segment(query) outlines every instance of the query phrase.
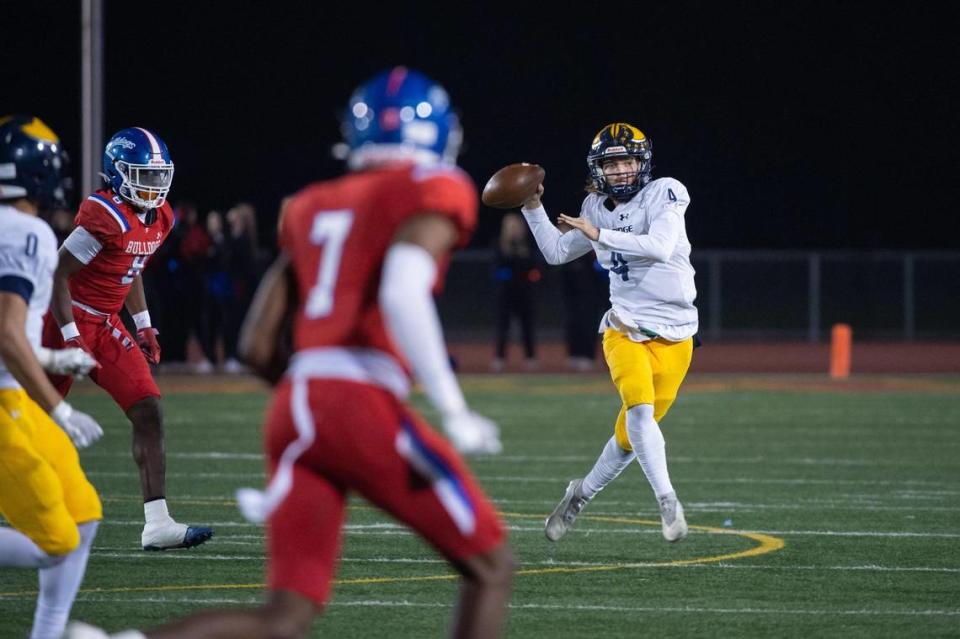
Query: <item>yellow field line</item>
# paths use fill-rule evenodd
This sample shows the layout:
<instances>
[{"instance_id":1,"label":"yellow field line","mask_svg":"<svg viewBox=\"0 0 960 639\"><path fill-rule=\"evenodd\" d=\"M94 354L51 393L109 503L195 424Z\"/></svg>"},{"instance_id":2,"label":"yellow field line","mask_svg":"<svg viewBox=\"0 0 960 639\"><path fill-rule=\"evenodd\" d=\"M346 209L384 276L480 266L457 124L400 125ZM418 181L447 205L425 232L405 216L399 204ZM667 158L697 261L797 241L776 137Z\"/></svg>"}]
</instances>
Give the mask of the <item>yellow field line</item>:
<instances>
[{"instance_id":1,"label":"yellow field line","mask_svg":"<svg viewBox=\"0 0 960 639\"><path fill-rule=\"evenodd\" d=\"M759 545L742 551L712 556L661 562L647 562L612 564L595 566L555 567L517 570L515 574L519 576L550 574L564 574L614 571L654 567L665 567L715 563L762 555L782 549L785 543L782 539L764 534L704 526L691 525L690 529L706 533L739 536L756 541ZM198 584L80 589L80 593L89 594L181 591L263 589L267 585L263 583L246 584ZM440 581L452 581L461 578L457 573L438 575L391 577L376 577L333 580L334 585L360 585ZM628 518L584 515L581 519L602 522L660 526L660 521ZM544 516L521 513L505 513L500 513L504 518L542 520ZM21 591L17 592L0 592L0 597L25 596L35 597L37 591Z\"/></svg>"}]
</instances>

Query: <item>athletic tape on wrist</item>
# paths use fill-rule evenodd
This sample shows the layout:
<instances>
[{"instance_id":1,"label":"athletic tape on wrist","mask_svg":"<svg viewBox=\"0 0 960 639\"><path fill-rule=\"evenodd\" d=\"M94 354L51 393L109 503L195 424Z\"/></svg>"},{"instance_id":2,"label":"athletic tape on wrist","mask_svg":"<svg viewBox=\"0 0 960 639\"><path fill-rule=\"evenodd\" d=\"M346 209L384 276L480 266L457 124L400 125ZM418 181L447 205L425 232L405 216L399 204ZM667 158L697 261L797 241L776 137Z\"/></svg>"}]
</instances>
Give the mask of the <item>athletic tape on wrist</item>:
<instances>
[{"instance_id":1,"label":"athletic tape on wrist","mask_svg":"<svg viewBox=\"0 0 960 639\"><path fill-rule=\"evenodd\" d=\"M152 326L149 311L141 311L143 312L136 313L131 316L138 330L146 328L150 328Z\"/></svg>"},{"instance_id":2,"label":"athletic tape on wrist","mask_svg":"<svg viewBox=\"0 0 960 639\"><path fill-rule=\"evenodd\" d=\"M79 331L75 322L71 322L59 328L61 333L64 340L68 340L80 337Z\"/></svg>"}]
</instances>

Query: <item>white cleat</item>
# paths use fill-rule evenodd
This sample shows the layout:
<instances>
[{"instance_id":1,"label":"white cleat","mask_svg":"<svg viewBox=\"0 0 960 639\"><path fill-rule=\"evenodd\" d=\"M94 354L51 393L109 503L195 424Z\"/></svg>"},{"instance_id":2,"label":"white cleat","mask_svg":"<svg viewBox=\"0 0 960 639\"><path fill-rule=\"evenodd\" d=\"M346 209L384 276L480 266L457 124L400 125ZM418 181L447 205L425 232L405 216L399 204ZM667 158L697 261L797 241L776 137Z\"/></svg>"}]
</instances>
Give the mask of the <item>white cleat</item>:
<instances>
[{"instance_id":1,"label":"white cleat","mask_svg":"<svg viewBox=\"0 0 960 639\"><path fill-rule=\"evenodd\" d=\"M182 548L190 548L205 543L213 536L213 531L207 527L197 527L180 524L171 519L162 522L146 524L141 535L142 549L149 551L158 551Z\"/></svg>"},{"instance_id":2,"label":"white cleat","mask_svg":"<svg viewBox=\"0 0 960 639\"><path fill-rule=\"evenodd\" d=\"M675 492L664 496L659 499L659 507L661 515L663 537L670 542L675 542L684 539L688 533L688 526L686 522L682 505L676 497Z\"/></svg>"},{"instance_id":3,"label":"white cleat","mask_svg":"<svg viewBox=\"0 0 960 639\"><path fill-rule=\"evenodd\" d=\"M551 541L556 542L566 534L583 508L590 501L581 495L580 490L583 479L578 479L570 481L563 498L545 522L545 535Z\"/></svg>"},{"instance_id":4,"label":"white cleat","mask_svg":"<svg viewBox=\"0 0 960 639\"><path fill-rule=\"evenodd\" d=\"M136 630L127 630L114 634L110 634L98 627L76 621L69 623L61 639L146 639L145 635L141 632Z\"/></svg>"},{"instance_id":5,"label":"white cleat","mask_svg":"<svg viewBox=\"0 0 960 639\"><path fill-rule=\"evenodd\" d=\"M109 639L109 635L103 630L94 626L80 622L75 621L68 624L63 635L63 639Z\"/></svg>"}]
</instances>

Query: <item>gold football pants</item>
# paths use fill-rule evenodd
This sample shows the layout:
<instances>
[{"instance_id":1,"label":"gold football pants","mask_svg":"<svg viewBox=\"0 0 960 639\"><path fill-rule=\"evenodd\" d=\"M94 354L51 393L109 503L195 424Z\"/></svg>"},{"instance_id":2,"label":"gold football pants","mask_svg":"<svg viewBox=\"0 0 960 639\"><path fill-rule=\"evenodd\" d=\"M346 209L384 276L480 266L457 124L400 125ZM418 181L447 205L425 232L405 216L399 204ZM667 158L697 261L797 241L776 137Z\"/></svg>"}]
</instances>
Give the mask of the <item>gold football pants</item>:
<instances>
[{"instance_id":1,"label":"gold football pants","mask_svg":"<svg viewBox=\"0 0 960 639\"><path fill-rule=\"evenodd\" d=\"M614 383L622 400L622 406L615 425L615 435L618 445L625 451L633 450L627 435L626 422L626 410L641 404L654 405L654 417L658 422L664 417L675 400L680 386L690 366L693 348L693 338L678 342L657 338L642 342L634 342L618 331L607 329L603 336L603 352Z\"/></svg>"},{"instance_id":2,"label":"gold football pants","mask_svg":"<svg viewBox=\"0 0 960 639\"><path fill-rule=\"evenodd\" d=\"M66 434L22 389L1 389L0 394L0 512L10 525L26 535L49 555L61 555L71 552L80 543L77 525L102 518L101 501L80 466L78 453Z\"/></svg>"}]
</instances>

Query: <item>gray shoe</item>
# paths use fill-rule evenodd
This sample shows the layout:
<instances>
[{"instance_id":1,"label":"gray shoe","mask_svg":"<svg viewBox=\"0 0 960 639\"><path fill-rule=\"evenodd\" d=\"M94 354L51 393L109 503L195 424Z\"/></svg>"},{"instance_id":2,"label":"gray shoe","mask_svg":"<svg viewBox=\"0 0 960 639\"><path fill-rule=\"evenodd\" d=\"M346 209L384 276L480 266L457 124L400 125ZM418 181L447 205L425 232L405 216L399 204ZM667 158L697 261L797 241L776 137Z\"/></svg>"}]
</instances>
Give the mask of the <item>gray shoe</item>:
<instances>
[{"instance_id":1,"label":"gray shoe","mask_svg":"<svg viewBox=\"0 0 960 639\"><path fill-rule=\"evenodd\" d=\"M580 489L583 479L577 479L570 482L563 498L545 522L545 535L551 541L557 541L567 533L581 511L590 500L581 495Z\"/></svg>"},{"instance_id":2,"label":"gray shoe","mask_svg":"<svg viewBox=\"0 0 960 639\"><path fill-rule=\"evenodd\" d=\"M688 526L686 522L682 505L677 499L675 492L664 496L659 499L659 507L661 515L663 537L670 542L675 542L684 539L688 533Z\"/></svg>"}]
</instances>

